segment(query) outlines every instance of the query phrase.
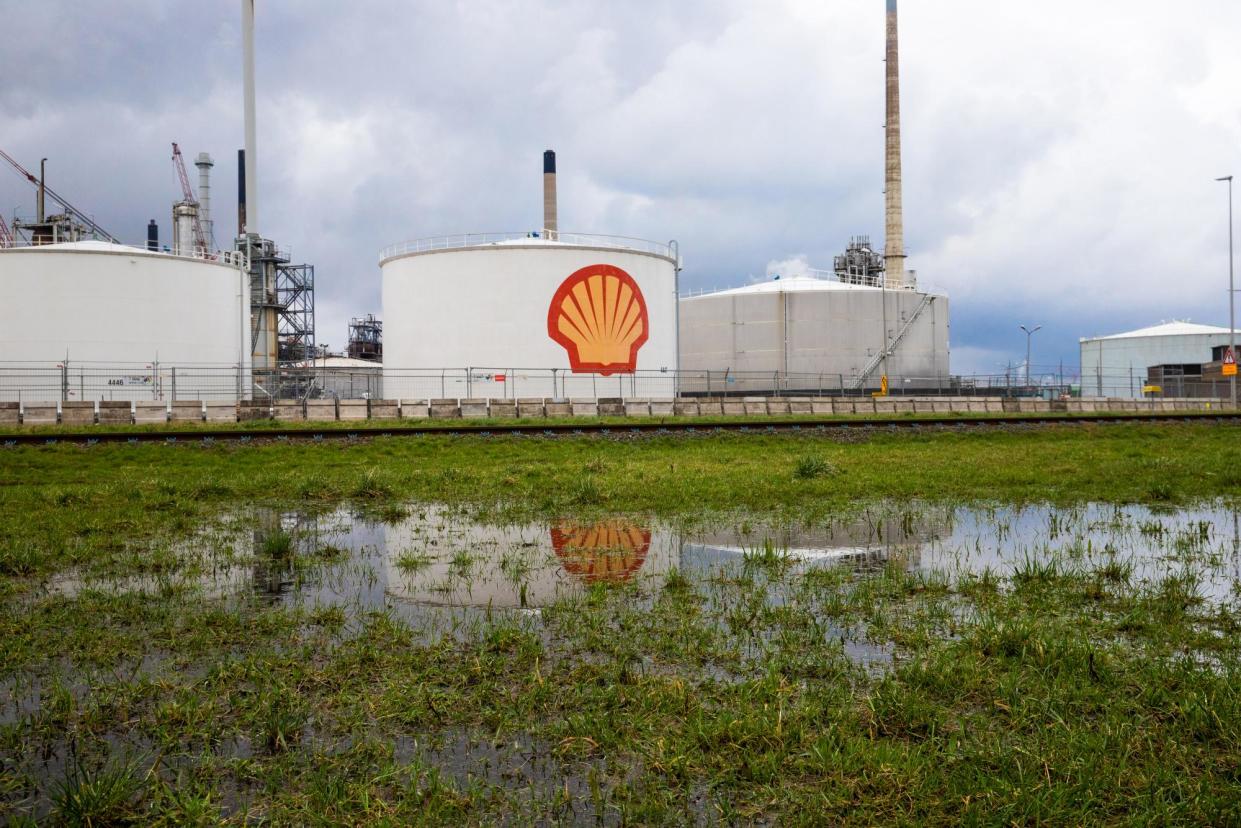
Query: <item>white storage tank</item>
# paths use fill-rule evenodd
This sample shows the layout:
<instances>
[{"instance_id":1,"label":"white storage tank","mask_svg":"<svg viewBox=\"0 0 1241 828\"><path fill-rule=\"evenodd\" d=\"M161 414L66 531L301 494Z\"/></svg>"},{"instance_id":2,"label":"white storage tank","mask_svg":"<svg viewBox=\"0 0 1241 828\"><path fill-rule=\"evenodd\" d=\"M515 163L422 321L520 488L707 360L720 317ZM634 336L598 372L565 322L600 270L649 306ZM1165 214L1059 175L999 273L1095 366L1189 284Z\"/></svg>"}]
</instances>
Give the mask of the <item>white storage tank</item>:
<instances>
[{"instance_id":1,"label":"white storage tank","mask_svg":"<svg viewBox=\"0 0 1241 828\"><path fill-rule=\"evenodd\" d=\"M1143 387L1147 384L1148 369L1154 366L1183 365L1201 365L1212 361L1214 348L1229 345L1231 333L1229 328L1182 321L1173 321L1118 334L1080 339L1081 394L1087 397L1139 398L1144 396Z\"/></svg>"},{"instance_id":2,"label":"white storage tank","mask_svg":"<svg viewBox=\"0 0 1241 828\"><path fill-rule=\"evenodd\" d=\"M680 306L680 359L683 393L806 392L877 389L885 374L904 391L945 386L949 380L949 321L948 297L907 287L885 288L810 276L795 276L682 299Z\"/></svg>"},{"instance_id":3,"label":"white storage tank","mask_svg":"<svg viewBox=\"0 0 1241 828\"><path fill-rule=\"evenodd\" d=\"M243 265L232 258L205 260L96 241L0 249L0 400L24 399L115 400L167 399L172 396L171 366L178 366L177 397L184 399L238 399L239 373L243 380L250 361L248 277ZM4 381L5 372L22 372L20 381Z\"/></svg>"},{"instance_id":4,"label":"white storage tank","mask_svg":"<svg viewBox=\"0 0 1241 828\"><path fill-rule=\"evenodd\" d=\"M392 398L509 398L670 397L675 393L678 258L676 245L616 237L555 233L552 240L531 234L474 235L428 239L392 246L381 253L384 326L384 394Z\"/></svg>"}]
</instances>

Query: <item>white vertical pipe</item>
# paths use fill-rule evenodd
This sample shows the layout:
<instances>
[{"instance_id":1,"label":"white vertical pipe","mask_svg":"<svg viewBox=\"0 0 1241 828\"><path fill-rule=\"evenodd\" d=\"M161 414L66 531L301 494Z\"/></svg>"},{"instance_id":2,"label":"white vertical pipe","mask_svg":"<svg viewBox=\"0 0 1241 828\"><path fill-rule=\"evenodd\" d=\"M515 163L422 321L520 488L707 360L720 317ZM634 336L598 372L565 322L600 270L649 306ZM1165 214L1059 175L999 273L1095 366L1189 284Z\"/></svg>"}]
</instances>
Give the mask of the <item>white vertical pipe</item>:
<instances>
[{"instance_id":1,"label":"white vertical pipe","mask_svg":"<svg viewBox=\"0 0 1241 828\"><path fill-rule=\"evenodd\" d=\"M256 185L257 171L255 93L254 46L254 0L242 0L244 114L245 126L245 137L246 233L258 235L258 195Z\"/></svg>"}]
</instances>

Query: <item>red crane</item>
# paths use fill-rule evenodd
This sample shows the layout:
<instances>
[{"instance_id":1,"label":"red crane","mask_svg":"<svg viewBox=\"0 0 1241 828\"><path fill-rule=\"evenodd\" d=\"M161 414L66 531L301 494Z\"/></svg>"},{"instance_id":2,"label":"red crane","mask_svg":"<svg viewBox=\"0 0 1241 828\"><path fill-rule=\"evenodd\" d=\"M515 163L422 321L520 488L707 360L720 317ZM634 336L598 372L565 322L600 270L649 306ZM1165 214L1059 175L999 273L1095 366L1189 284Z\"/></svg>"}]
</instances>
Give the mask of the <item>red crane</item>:
<instances>
[{"instance_id":1,"label":"red crane","mask_svg":"<svg viewBox=\"0 0 1241 828\"><path fill-rule=\"evenodd\" d=\"M7 224L2 216L0 216L0 248L7 248L13 246L13 240L12 235Z\"/></svg>"},{"instance_id":2,"label":"red crane","mask_svg":"<svg viewBox=\"0 0 1241 828\"><path fill-rule=\"evenodd\" d=\"M184 163L182 154L177 143L173 141L172 146L173 153L172 158L179 178L183 193L184 201L192 203L197 207L199 203L192 188ZM195 246L206 256L210 255L204 232L199 215L196 211L192 221Z\"/></svg>"}]
</instances>

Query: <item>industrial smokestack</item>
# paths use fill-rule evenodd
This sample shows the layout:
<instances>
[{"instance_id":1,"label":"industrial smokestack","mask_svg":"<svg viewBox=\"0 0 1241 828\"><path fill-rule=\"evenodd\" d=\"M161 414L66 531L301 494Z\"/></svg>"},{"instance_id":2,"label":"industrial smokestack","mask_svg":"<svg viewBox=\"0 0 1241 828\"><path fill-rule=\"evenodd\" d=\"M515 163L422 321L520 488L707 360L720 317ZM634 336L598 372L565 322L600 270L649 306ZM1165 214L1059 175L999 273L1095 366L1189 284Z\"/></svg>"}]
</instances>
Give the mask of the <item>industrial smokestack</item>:
<instances>
[{"instance_id":1,"label":"industrial smokestack","mask_svg":"<svg viewBox=\"0 0 1241 828\"><path fill-rule=\"evenodd\" d=\"M208 153L203 152L196 157L195 165L199 172L199 218L209 250L215 250L213 227L210 209L210 172L213 165L213 161Z\"/></svg>"},{"instance_id":2,"label":"industrial smokestack","mask_svg":"<svg viewBox=\"0 0 1241 828\"><path fill-rule=\"evenodd\" d=\"M258 201L256 184L257 168L255 96L254 47L254 0L242 0L243 67L245 150L248 162L245 172L246 208L242 233L257 235L259 231L258 214Z\"/></svg>"},{"instance_id":3,"label":"industrial smokestack","mask_svg":"<svg viewBox=\"0 0 1241 828\"><path fill-rule=\"evenodd\" d=\"M906 279L906 259L903 238L903 219L899 73L898 27L897 0L887 0L886 86L885 221L885 279L904 283Z\"/></svg>"},{"instance_id":4,"label":"industrial smokestack","mask_svg":"<svg viewBox=\"0 0 1241 828\"><path fill-rule=\"evenodd\" d=\"M150 219L147 229L147 249L150 251L159 251L158 230L158 226L155 220Z\"/></svg>"},{"instance_id":5,"label":"industrial smokestack","mask_svg":"<svg viewBox=\"0 0 1241 828\"><path fill-rule=\"evenodd\" d=\"M245 233L246 217L246 174L245 149L238 149L238 174L237 222L237 235L242 237Z\"/></svg>"},{"instance_id":6,"label":"industrial smokestack","mask_svg":"<svg viewBox=\"0 0 1241 828\"><path fill-rule=\"evenodd\" d=\"M543 157L544 221L544 234L546 238L553 240L557 239L558 231L557 198L556 179L556 159L555 152L549 149L544 152Z\"/></svg>"}]
</instances>

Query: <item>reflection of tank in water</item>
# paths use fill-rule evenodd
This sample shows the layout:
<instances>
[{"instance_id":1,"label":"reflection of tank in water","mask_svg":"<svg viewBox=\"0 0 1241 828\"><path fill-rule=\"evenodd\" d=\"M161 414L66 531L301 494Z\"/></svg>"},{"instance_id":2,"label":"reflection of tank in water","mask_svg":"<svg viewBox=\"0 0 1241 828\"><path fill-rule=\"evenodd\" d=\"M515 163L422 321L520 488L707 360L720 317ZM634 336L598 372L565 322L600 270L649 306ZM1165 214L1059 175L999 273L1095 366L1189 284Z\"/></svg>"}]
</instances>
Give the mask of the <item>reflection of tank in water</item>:
<instances>
[{"instance_id":1,"label":"reflection of tank in water","mask_svg":"<svg viewBox=\"0 0 1241 828\"><path fill-rule=\"evenodd\" d=\"M898 562L907 567L918 567L926 545L949 536L952 530L952 510L926 510L916 513L870 515L824 526L761 528L744 536L737 531L706 532L687 537L682 548L683 565L687 568L702 569L736 560L748 552L761 551L767 546L793 559L811 563L837 562L859 571L881 568L891 562Z\"/></svg>"},{"instance_id":2,"label":"reflection of tank in water","mask_svg":"<svg viewBox=\"0 0 1241 828\"><path fill-rule=\"evenodd\" d=\"M561 523L551 528L545 525L497 526L458 521L442 514L386 527L386 590L389 597L404 601L446 605L491 606L498 608L540 607L583 590L587 584L603 580L625 580L664 573L680 561L676 538L669 531L653 531L623 518L592 524Z\"/></svg>"},{"instance_id":3,"label":"reflection of tank in water","mask_svg":"<svg viewBox=\"0 0 1241 828\"><path fill-rule=\"evenodd\" d=\"M614 519L587 525L562 523L550 529L553 548L563 567L570 574L581 577L587 582L627 580L643 566L651 544L651 531L626 520Z\"/></svg>"}]
</instances>

